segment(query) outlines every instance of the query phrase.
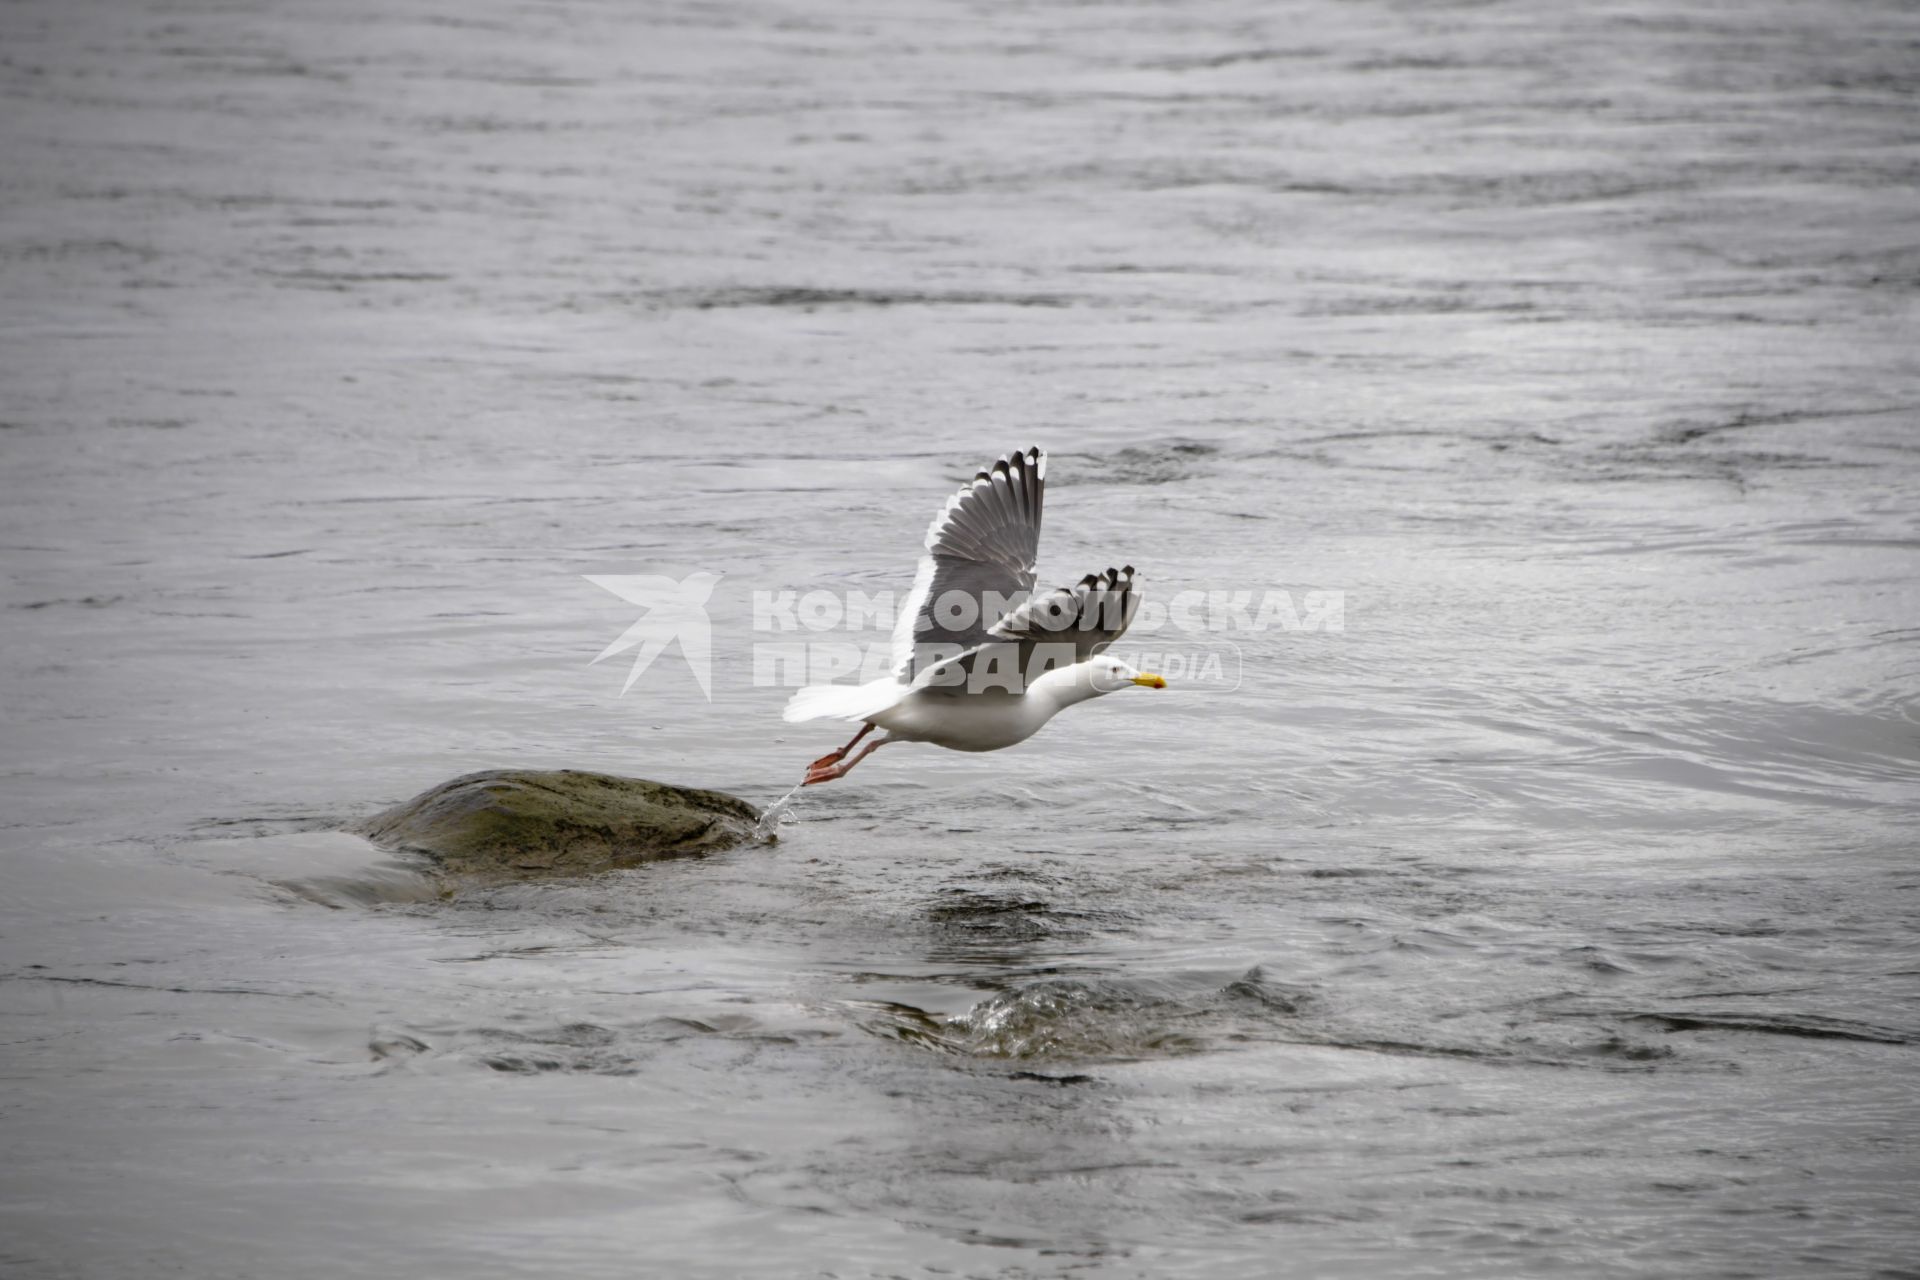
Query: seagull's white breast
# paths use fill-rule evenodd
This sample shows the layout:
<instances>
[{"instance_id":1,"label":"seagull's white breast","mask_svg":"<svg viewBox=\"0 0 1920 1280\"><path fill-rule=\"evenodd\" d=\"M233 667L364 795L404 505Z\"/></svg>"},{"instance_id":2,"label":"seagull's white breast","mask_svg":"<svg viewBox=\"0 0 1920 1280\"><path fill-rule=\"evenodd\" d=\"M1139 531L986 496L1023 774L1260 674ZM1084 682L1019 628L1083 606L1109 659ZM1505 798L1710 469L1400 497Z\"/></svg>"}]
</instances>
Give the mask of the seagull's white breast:
<instances>
[{"instance_id":1,"label":"seagull's white breast","mask_svg":"<svg viewBox=\"0 0 1920 1280\"><path fill-rule=\"evenodd\" d=\"M921 691L913 693L868 720L900 740L926 742L954 750L981 752L996 750L1019 743L1036 733L1063 705L1046 690L1035 688L1022 695L956 694Z\"/></svg>"}]
</instances>

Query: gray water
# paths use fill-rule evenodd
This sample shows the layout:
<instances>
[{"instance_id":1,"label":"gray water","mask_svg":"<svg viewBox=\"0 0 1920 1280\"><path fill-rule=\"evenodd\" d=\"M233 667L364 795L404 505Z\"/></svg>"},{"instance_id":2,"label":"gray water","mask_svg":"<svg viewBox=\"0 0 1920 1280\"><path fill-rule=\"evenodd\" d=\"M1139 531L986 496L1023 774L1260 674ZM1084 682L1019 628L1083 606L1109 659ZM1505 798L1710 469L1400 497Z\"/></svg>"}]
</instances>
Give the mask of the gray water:
<instances>
[{"instance_id":1,"label":"gray water","mask_svg":"<svg viewBox=\"0 0 1920 1280\"><path fill-rule=\"evenodd\" d=\"M1914 866L1920 690L1920 12L1899 3L962 5L26 1L0 9L0 479L3 899L0 903L0 1269L24 1276L1912 1276L1920 1253L1920 870ZM1135 691L1074 710L1024 747L980 757L898 746L801 799L779 842L597 880L426 899L339 826L456 773L496 766L604 768L776 799L839 732L780 723L785 691L752 682L753 590L904 590L925 524L949 488L995 454L1034 442L1051 450L1046 580L1132 561L1150 599L1188 589L1344 592L1345 628L1244 634L1241 687ZM587 665L636 612L580 575L716 572L712 702L671 652L622 698L623 660Z\"/></svg>"}]
</instances>

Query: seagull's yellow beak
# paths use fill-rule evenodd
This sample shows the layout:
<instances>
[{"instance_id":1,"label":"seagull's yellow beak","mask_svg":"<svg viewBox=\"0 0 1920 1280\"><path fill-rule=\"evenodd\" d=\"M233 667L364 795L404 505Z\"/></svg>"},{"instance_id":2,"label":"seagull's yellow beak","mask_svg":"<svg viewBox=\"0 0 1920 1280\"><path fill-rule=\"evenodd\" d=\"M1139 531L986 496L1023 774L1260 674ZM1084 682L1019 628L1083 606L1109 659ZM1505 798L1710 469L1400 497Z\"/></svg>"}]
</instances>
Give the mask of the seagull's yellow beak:
<instances>
[{"instance_id":1,"label":"seagull's yellow beak","mask_svg":"<svg viewBox=\"0 0 1920 1280\"><path fill-rule=\"evenodd\" d=\"M1132 683L1142 686L1157 689L1164 689L1168 683L1159 675L1142 673L1132 678Z\"/></svg>"}]
</instances>

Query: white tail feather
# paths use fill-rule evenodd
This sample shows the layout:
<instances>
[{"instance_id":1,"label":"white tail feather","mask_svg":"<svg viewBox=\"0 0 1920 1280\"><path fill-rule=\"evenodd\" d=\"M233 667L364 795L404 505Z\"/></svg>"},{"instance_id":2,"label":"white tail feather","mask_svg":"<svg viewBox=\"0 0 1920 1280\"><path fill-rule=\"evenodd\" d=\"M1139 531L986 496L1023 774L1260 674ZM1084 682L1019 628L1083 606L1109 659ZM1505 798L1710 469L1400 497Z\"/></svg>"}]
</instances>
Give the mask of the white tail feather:
<instances>
[{"instance_id":1,"label":"white tail feather","mask_svg":"<svg viewBox=\"0 0 1920 1280\"><path fill-rule=\"evenodd\" d=\"M789 723L822 718L835 718L847 720L863 720L892 706L910 691L909 687L887 677L860 685L820 685L801 688L794 693L783 711L783 719Z\"/></svg>"}]
</instances>

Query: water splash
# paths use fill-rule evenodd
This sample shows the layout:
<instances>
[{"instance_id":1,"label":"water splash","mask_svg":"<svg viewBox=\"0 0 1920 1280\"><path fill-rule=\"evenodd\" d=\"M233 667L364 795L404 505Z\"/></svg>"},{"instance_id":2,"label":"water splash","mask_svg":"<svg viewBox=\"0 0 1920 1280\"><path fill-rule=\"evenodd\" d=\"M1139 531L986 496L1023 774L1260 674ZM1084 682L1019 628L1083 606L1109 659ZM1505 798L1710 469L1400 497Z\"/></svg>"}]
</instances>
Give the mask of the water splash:
<instances>
[{"instance_id":1,"label":"water splash","mask_svg":"<svg viewBox=\"0 0 1920 1280\"><path fill-rule=\"evenodd\" d=\"M778 839L778 828L788 816L794 806L796 798L804 786L804 782L797 784L763 811L754 830L755 839L771 843Z\"/></svg>"}]
</instances>

